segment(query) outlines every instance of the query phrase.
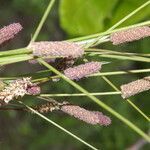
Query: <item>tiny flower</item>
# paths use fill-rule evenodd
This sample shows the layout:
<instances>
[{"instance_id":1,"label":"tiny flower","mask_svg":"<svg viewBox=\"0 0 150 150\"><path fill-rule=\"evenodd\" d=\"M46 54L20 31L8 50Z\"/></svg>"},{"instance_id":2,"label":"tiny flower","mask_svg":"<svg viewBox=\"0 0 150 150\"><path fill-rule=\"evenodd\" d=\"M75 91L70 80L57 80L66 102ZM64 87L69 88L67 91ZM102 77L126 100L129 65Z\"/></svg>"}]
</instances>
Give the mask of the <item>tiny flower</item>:
<instances>
[{"instance_id":1,"label":"tiny flower","mask_svg":"<svg viewBox=\"0 0 150 150\"><path fill-rule=\"evenodd\" d=\"M22 27L20 23L13 23L0 29L0 44L1 44L13 38L14 38L15 35L22 30Z\"/></svg>"},{"instance_id":2,"label":"tiny flower","mask_svg":"<svg viewBox=\"0 0 150 150\"><path fill-rule=\"evenodd\" d=\"M146 91L150 89L150 76L146 77L143 77L145 78L141 79L131 82L127 84L125 84L121 86L121 90L122 96L124 99L137 94L141 92Z\"/></svg>"},{"instance_id":3,"label":"tiny flower","mask_svg":"<svg viewBox=\"0 0 150 150\"><path fill-rule=\"evenodd\" d=\"M106 126L111 124L111 119L107 116L103 115L103 113L96 111L97 112L93 111L90 111L85 109L78 106L72 105L63 105L61 108L62 111L78 119L90 124L94 125L98 124Z\"/></svg>"},{"instance_id":4,"label":"tiny flower","mask_svg":"<svg viewBox=\"0 0 150 150\"><path fill-rule=\"evenodd\" d=\"M146 26L142 26L144 27L137 27L122 31L119 31L111 34L110 39L111 43L112 41L114 45L117 45L123 43L130 42L141 39L142 38L144 38L150 36L150 27Z\"/></svg>"},{"instance_id":5,"label":"tiny flower","mask_svg":"<svg viewBox=\"0 0 150 150\"><path fill-rule=\"evenodd\" d=\"M27 94L32 95L37 95L41 93L41 88L40 87L35 85L35 86L28 87L27 90Z\"/></svg>"},{"instance_id":6,"label":"tiny flower","mask_svg":"<svg viewBox=\"0 0 150 150\"><path fill-rule=\"evenodd\" d=\"M45 56L62 57L70 57L70 56L74 58L77 58L82 56L84 52L83 48L79 45L75 43L71 42L61 41L47 42L49 41L44 41L40 42L34 42L30 43L28 47L27 48L31 50L33 50L33 55L35 56L39 56L43 57Z\"/></svg>"},{"instance_id":7,"label":"tiny flower","mask_svg":"<svg viewBox=\"0 0 150 150\"><path fill-rule=\"evenodd\" d=\"M90 62L80 65L70 68L69 68L65 70L64 71L64 75L68 77L69 79L74 80L78 80L84 77L88 77L87 76L92 74L95 73L96 73L101 70L101 65L103 65L99 62Z\"/></svg>"},{"instance_id":8,"label":"tiny flower","mask_svg":"<svg viewBox=\"0 0 150 150\"><path fill-rule=\"evenodd\" d=\"M32 83L31 80L31 78L27 78L29 77L21 79L20 79L12 81L9 85L5 86L5 87L0 93L0 105L9 103L11 101L18 98L18 97L22 97L26 94L31 95L39 94L40 93L40 89L37 85Z\"/></svg>"},{"instance_id":9,"label":"tiny flower","mask_svg":"<svg viewBox=\"0 0 150 150\"><path fill-rule=\"evenodd\" d=\"M52 112L54 110L58 110L59 108L57 104L50 102L47 103L42 105L38 107L35 107L35 111L36 110L41 113L45 113Z\"/></svg>"},{"instance_id":10,"label":"tiny flower","mask_svg":"<svg viewBox=\"0 0 150 150\"><path fill-rule=\"evenodd\" d=\"M58 102L54 100L51 100L45 104L39 105L41 106L36 106L34 109L39 112L42 113L46 113L51 112L55 110L60 110L60 107L64 105L68 104L68 102L65 102L65 101L61 103Z\"/></svg>"},{"instance_id":11,"label":"tiny flower","mask_svg":"<svg viewBox=\"0 0 150 150\"><path fill-rule=\"evenodd\" d=\"M85 122L93 125L99 124L105 126L110 125L111 123L111 119L107 116L103 115L103 113L96 111L90 111L75 105L72 105L65 101L61 103L58 102L54 100L50 100L48 103L40 105L41 106L36 106L34 109L39 112L42 113L46 113L51 112L55 110L60 110L65 113Z\"/></svg>"}]
</instances>

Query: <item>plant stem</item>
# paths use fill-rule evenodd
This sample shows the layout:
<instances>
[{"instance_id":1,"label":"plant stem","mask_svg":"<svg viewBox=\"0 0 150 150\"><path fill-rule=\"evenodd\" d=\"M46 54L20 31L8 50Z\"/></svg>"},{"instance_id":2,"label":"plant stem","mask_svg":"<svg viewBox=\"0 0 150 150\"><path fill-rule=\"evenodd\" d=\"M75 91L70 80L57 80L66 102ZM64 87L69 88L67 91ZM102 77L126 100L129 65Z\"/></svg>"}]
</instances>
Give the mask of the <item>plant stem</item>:
<instances>
[{"instance_id":1,"label":"plant stem","mask_svg":"<svg viewBox=\"0 0 150 150\"><path fill-rule=\"evenodd\" d=\"M35 60L37 59L33 57L35 56L28 54L19 54L21 55L17 54L19 55L13 55L2 57L0 57L0 65L4 65L17 62L24 61L32 59L36 59ZM38 57L41 58L46 59L51 58L49 59L53 58L51 59L56 58L61 58L61 56L47 56L45 57Z\"/></svg>"},{"instance_id":2,"label":"plant stem","mask_svg":"<svg viewBox=\"0 0 150 150\"><path fill-rule=\"evenodd\" d=\"M95 76L107 76L118 75L131 74L141 73L150 72L150 69L139 69L135 70L132 70L120 71L108 72L96 73L88 76L92 76L90 77Z\"/></svg>"},{"instance_id":3,"label":"plant stem","mask_svg":"<svg viewBox=\"0 0 150 150\"><path fill-rule=\"evenodd\" d=\"M108 35L115 32L126 30L132 28L146 25L150 25L150 21L146 21L141 23L140 23L128 26L122 28L116 29L109 31L108 30L100 33L92 34L90 35L77 38L74 38L67 41L77 42L80 43L80 42L85 41L85 43L87 39L87 43L90 38L92 40L88 42L91 43L93 39L94 40L96 40L94 39L100 36L103 36Z\"/></svg>"},{"instance_id":4,"label":"plant stem","mask_svg":"<svg viewBox=\"0 0 150 150\"><path fill-rule=\"evenodd\" d=\"M110 107L94 96L92 95L90 95L90 93L79 85L77 84L76 83L65 76L53 67L47 63L43 60L42 59L38 59L38 61L53 72L60 76L60 77L66 81L81 92L85 94L86 94L87 98L88 97L100 106L105 109L116 117L123 122L137 133L143 137L146 141L150 142L150 137L147 135L139 128L127 119L114 110Z\"/></svg>"},{"instance_id":5,"label":"plant stem","mask_svg":"<svg viewBox=\"0 0 150 150\"><path fill-rule=\"evenodd\" d=\"M143 114L145 113L141 111L134 103L130 101L130 99L125 100L136 110L147 120L150 121L150 119L147 115ZM119 90L109 79L104 76L101 77L111 86L111 87L117 91L119 91Z\"/></svg>"},{"instance_id":6,"label":"plant stem","mask_svg":"<svg viewBox=\"0 0 150 150\"><path fill-rule=\"evenodd\" d=\"M115 24L110 28L106 31L111 31L120 25L128 19L134 15L139 11L150 4L150 0L146 2L142 5L130 13ZM87 45L86 46L86 47L90 47L95 46L101 43L101 38L103 37L100 36L98 37L92 42ZM104 38L103 40L105 40Z\"/></svg>"},{"instance_id":7,"label":"plant stem","mask_svg":"<svg viewBox=\"0 0 150 150\"><path fill-rule=\"evenodd\" d=\"M112 55L108 54L99 54L98 52L94 52L92 53L88 53L87 52L88 56L93 56L98 55L96 56L107 58L117 59L121 60L119 59L124 60L130 60L135 61L146 62L150 62L150 58L143 57L137 56L128 56L118 55L110 54Z\"/></svg>"},{"instance_id":8,"label":"plant stem","mask_svg":"<svg viewBox=\"0 0 150 150\"><path fill-rule=\"evenodd\" d=\"M24 54L29 54L33 51L25 48L19 48L21 49L9 50L0 52L0 57L3 56L17 55Z\"/></svg>"},{"instance_id":9,"label":"plant stem","mask_svg":"<svg viewBox=\"0 0 150 150\"><path fill-rule=\"evenodd\" d=\"M31 42L34 42L37 38L40 32L42 27L46 20L50 12L52 7L54 4L55 0L50 0L50 1L47 8L44 13L44 15L43 15L39 24L31 40Z\"/></svg>"},{"instance_id":10,"label":"plant stem","mask_svg":"<svg viewBox=\"0 0 150 150\"><path fill-rule=\"evenodd\" d=\"M0 65L5 65L18 62L29 60L34 58L33 57L32 55L28 55L24 54L25 55L19 55L4 57L0 58Z\"/></svg>"},{"instance_id":11,"label":"plant stem","mask_svg":"<svg viewBox=\"0 0 150 150\"><path fill-rule=\"evenodd\" d=\"M74 97L79 96L86 96L86 94L82 93L69 94L65 93L67 94L62 93L64 94L42 94L39 96L44 97L69 97L72 96L70 97L74 96L72 97L76 96ZM100 96L101 94L101 96L108 95L119 95L122 93L119 91L117 92L101 92L97 93L99 92L95 93L90 93L90 95Z\"/></svg>"},{"instance_id":12,"label":"plant stem","mask_svg":"<svg viewBox=\"0 0 150 150\"><path fill-rule=\"evenodd\" d=\"M134 74L141 73L145 73L150 72L150 69L139 69L135 70L131 70L121 71L107 72L97 73L90 75L88 75L88 77L101 76L108 76L119 75ZM39 71L34 74L25 74L17 76L11 77L0 77L0 80L12 80L22 77L26 77L31 76L33 77L42 73L47 73L52 71L48 70L45 70L43 71ZM49 77L45 77L34 79L33 78L32 82L38 82L42 83L48 81L52 79L54 79L61 78L57 75Z\"/></svg>"},{"instance_id":13,"label":"plant stem","mask_svg":"<svg viewBox=\"0 0 150 150\"><path fill-rule=\"evenodd\" d=\"M85 52L92 53L94 52L98 52L98 54L116 54L117 56L117 54L125 56L125 55L128 56L141 56L150 57L150 53L143 54L141 53L133 53L123 52L115 51L104 49L99 49L91 48L89 49L85 49Z\"/></svg>"},{"instance_id":14,"label":"plant stem","mask_svg":"<svg viewBox=\"0 0 150 150\"><path fill-rule=\"evenodd\" d=\"M95 38L99 36L102 36L107 35L111 33L119 31L124 30L135 27L139 26L148 25L150 24L150 21L145 22L141 23L126 27L118 29L117 29L110 31L106 31L101 33L93 34L91 35L78 38L76 38L68 40L69 41L71 41L75 42L80 41L81 44L83 40L85 44L87 42L90 42L90 44L92 39L93 41L94 39ZM25 48L19 48L21 49L9 50L0 52L0 56L7 56L12 55L25 54L29 54L33 51ZM106 38L104 38L103 41L105 41L104 39ZM90 39L91 39L91 40L87 40ZM107 41L109 40L105 40Z\"/></svg>"},{"instance_id":15,"label":"plant stem","mask_svg":"<svg viewBox=\"0 0 150 150\"><path fill-rule=\"evenodd\" d=\"M133 11L129 14L123 18L118 22L110 28L109 29L108 31L110 31L114 29L120 25L128 19L134 15L142 9L150 4L150 0L149 0L142 5Z\"/></svg>"},{"instance_id":16,"label":"plant stem","mask_svg":"<svg viewBox=\"0 0 150 150\"><path fill-rule=\"evenodd\" d=\"M35 110L27 105L26 106L23 102L19 101L19 102L25 106L31 111L43 119L52 124L58 128L66 133L79 141L90 148L94 150L98 150L98 149L91 145L86 142L74 134L70 132L64 128L53 121L40 113Z\"/></svg>"},{"instance_id":17,"label":"plant stem","mask_svg":"<svg viewBox=\"0 0 150 150\"><path fill-rule=\"evenodd\" d=\"M32 56L30 55L26 54L22 54L20 55L14 55L3 57L0 58L0 63L2 62L6 62L7 61L8 63L10 59L10 61L13 60L29 57L27 56ZM32 58L33 58L34 57L32 57Z\"/></svg>"}]
</instances>

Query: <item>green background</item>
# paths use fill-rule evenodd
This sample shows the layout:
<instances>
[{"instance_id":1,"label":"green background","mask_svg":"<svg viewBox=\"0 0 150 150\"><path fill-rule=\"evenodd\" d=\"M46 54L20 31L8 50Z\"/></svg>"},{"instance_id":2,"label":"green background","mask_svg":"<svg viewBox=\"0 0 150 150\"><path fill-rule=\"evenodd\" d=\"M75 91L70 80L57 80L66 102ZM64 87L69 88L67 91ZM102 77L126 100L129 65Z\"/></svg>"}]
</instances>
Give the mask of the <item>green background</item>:
<instances>
[{"instance_id":1,"label":"green background","mask_svg":"<svg viewBox=\"0 0 150 150\"><path fill-rule=\"evenodd\" d=\"M110 27L122 18L145 2L147 0L71 0L57 0L37 40L39 41L46 40L63 40L104 31ZM34 150L87 150L88 148L63 132L35 115L19 111L0 111L0 150L19 150L23 149ZM67 98L56 98L60 101L66 100L91 110L99 110L110 116L112 120L112 125L105 127L89 125L59 112L53 112L45 115L48 117L96 147L105 150L121 150L126 149L140 138L136 133L110 114L85 97L69 97ZM48 0L0 0L0 27L15 22L20 22L23 26L23 31L12 41L0 48L2 50L13 49L26 46L29 42L49 2ZM147 121L143 118L125 101L119 96L99 96L100 99L137 125L144 131L147 132L148 128ZM102 68L102 72L132 69L141 69L148 68L149 64L145 63L102 58L94 56L88 58L89 60L110 61L111 63ZM114 46L110 43L100 45L99 48L109 49L119 51L128 52L149 53L150 39L146 38L134 43L124 44L120 46ZM37 65L32 65L26 62L6 66L0 68L0 77L8 76L12 76L25 73L29 73L44 69L44 67ZM86 78L78 82L81 85L90 92L112 91L113 89L105 83L101 77L93 77L91 78ZM78 91L62 80L58 82L48 82L42 86L42 93L74 93ZM149 114L149 92L145 92L131 98L132 101L147 114ZM145 76L149 74L145 73L144 74L113 76L108 78L119 87L120 85ZM124 26L144 21L149 19L150 15L150 7L147 7L121 25ZM41 102L41 101L32 97L26 96L24 99L27 104L36 104ZM145 145L142 149L148 149L148 145Z\"/></svg>"}]
</instances>

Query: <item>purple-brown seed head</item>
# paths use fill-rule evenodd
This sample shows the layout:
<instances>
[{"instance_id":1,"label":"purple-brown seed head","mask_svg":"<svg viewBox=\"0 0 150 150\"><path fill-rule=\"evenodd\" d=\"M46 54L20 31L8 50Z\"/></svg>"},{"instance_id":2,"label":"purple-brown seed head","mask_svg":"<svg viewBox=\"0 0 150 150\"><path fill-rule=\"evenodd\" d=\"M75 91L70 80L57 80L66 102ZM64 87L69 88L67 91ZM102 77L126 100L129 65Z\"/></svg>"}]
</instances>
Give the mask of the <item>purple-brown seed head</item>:
<instances>
[{"instance_id":1,"label":"purple-brown seed head","mask_svg":"<svg viewBox=\"0 0 150 150\"><path fill-rule=\"evenodd\" d=\"M74 80L78 80L84 77L88 77L87 76L92 74L95 73L96 73L101 70L101 68L102 64L99 62L89 62L81 65L66 69L65 71L64 69L64 75L68 77L69 79Z\"/></svg>"},{"instance_id":2,"label":"purple-brown seed head","mask_svg":"<svg viewBox=\"0 0 150 150\"><path fill-rule=\"evenodd\" d=\"M131 82L127 84L125 84L121 86L121 90L122 96L124 99L137 94L144 91L150 90L150 76L146 77L143 77L145 78L141 79Z\"/></svg>"},{"instance_id":3,"label":"purple-brown seed head","mask_svg":"<svg viewBox=\"0 0 150 150\"><path fill-rule=\"evenodd\" d=\"M32 95L37 95L41 93L41 88L38 86L34 85L32 86L27 88L27 94Z\"/></svg>"},{"instance_id":4,"label":"purple-brown seed head","mask_svg":"<svg viewBox=\"0 0 150 150\"><path fill-rule=\"evenodd\" d=\"M99 123L98 124L106 126L111 124L111 120L110 117L109 117L105 115L103 115L103 113L97 111L93 111L93 113L95 113L99 119Z\"/></svg>"},{"instance_id":5,"label":"purple-brown seed head","mask_svg":"<svg viewBox=\"0 0 150 150\"><path fill-rule=\"evenodd\" d=\"M90 124L94 125L99 124L105 126L110 125L111 123L111 119L107 116L104 115L100 112L90 111L85 109L78 106L72 105L65 105L61 107L61 111L62 111L78 119Z\"/></svg>"},{"instance_id":6,"label":"purple-brown seed head","mask_svg":"<svg viewBox=\"0 0 150 150\"><path fill-rule=\"evenodd\" d=\"M61 57L68 57L72 56L70 57L75 58L81 57L84 53L84 50L81 46L77 44L72 42L60 41L55 41L51 42L47 41L43 41L41 42L34 42L30 43L28 47L27 48L31 50L33 50L33 55L36 56L40 56L44 57L44 56Z\"/></svg>"},{"instance_id":7,"label":"purple-brown seed head","mask_svg":"<svg viewBox=\"0 0 150 150\"><path fill-rule=\"evenodd\" d=\"M1 91L0 92L0 105L9 103L11 101L18 98L19 97L23 97L25 94L30 95L34 95L38 93L39 95L40 89L38 86L31 82L31 78L27 77L25 78L15 80L10 83L8 84L10 85L5 86L3 90Z\"/></svg>"},{"instance_id":8,"label":"purple-brown seed head","mask_svg":"<svg viewBox=\"0 0 150 150\"><path fill-rule=\"evenodd\" d=\"M20 23L13 23L7 26L4 26L4 27L0 29L0 44L1 44L13 38L14 38L15 35L22 30L22 27Z\"/></svg>"},{"instance_id":9,"label":"purple-brown seed head","mask_svg":"<svg viewBox=\"0 0 150 150\"><path fill-rule=\"evenodd\" d=\"M123 43L130 42L141 39L142 38L144 38L150 36L150 27L146 26L142 26L144 27L137 27L122 31L119 31L111 34L110 39L111 43L112 41L114 45L117 45Z\"/></svg>"}]
</instances>

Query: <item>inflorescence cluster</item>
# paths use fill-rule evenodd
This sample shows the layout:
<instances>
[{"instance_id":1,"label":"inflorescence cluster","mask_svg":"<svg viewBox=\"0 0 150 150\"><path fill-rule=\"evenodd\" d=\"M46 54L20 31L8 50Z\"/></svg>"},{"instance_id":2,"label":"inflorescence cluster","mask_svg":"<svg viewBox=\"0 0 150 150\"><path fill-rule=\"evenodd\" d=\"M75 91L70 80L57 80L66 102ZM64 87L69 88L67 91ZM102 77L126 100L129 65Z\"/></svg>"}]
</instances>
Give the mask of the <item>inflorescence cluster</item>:
<instances>
[{"instance_id":1,"label":"inflorescence cluster","mask_svg":"<svg viewBox=\"0 0 150 150\"><path fill-rule=\"evenodd\" d=\"M57 63L59 59L64 60L70 60L63 63L66 65L62 70L59 64L58 68L68 79L77 81L90 75L96 73L100 71L102 67L102 62L93 61L84 63L74 67L75 60L83 57L84 53L84 49L83 45L80 45L74 42L60 41L42 41L40 42L31 42L27 47L28 50L32 52L34 59L29 61L33 63L36 62L36 58L42 57L45 60L50 63ZM95 111L90 111L83 108L79 106L70 104L67 102L58 103L58 102L54 100L45 104L35 107L35 111L36 110L41 113L45 113L50 112L54 110L59 110L85 122L93 125L98 124L106 126L111 124L111 119L105 115L101 112ZM30 77L26 77L11 81L5 85L1 80L0 93L0 106L8 104L10 101L19 99L26 95L41 95L41 90L39 84L33 83ZM127 42L129 42L150 36L150 27L146 26L141 27L137 27L126 30L115 32L110 35L110 41L115 45L121 44ZM150 76L142 78L144 79L137 80L121 86L121 96L125 99L129 97L139 93L150 89ZM14 23L0 29L0 44L4 43L9 40L15 37L18 32L22 30L22 26L18 23ZM66 64L69 62L69 65Z\"/></svg>"}]
</instances>

